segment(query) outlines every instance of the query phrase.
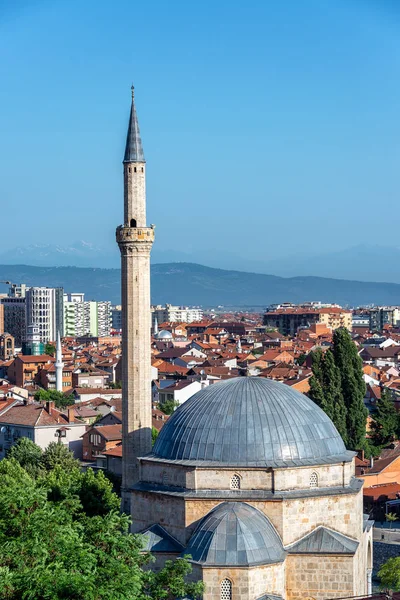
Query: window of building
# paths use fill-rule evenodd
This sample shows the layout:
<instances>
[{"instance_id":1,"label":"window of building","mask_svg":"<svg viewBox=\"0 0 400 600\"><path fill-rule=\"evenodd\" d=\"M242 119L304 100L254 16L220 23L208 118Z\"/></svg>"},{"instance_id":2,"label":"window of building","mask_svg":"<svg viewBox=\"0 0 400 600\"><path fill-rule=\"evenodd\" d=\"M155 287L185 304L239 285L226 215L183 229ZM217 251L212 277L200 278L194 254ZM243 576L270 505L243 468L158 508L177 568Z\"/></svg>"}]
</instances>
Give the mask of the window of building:
<instances>
[{"instance_id":1,"label":"window of building","mask_svg":"<svg viewBox=\"0 0 400 600\"><path fill-rule=\"evenodd\" d=\"M167 471L163 471L162 476L162 484L164 485L168 485L169 483L169 476Z\"/></svg>"},{"instance_id":2,"label":"window of building","mask_svg":"<svg viewBox=\"0 0 400 600\"><path fill-rule=\"evenodd\" d=\"M100 435L96 434L91 434L90 437L90 442L95 445L98 446L99 446L101 442L101 438Z\"/></svg>"},{"instance_id":3,"label":"window of building","mask_svg":"<svg viewBox=\"0 0 400 600\"><path fill-rule=\"evenodd\" d=\"M236 474L234 474L231 479L230 484L230 488L235 490L240 489L240 477Z\"/></svg>"},{"instance_id":4,"label":"window of building","mask_svg":"<svg viewBox=\"0 0 400 600\"><path fill-rule=\"evenodd\" d=\"M220 590L220 600L231 600L232 598L232 582L227 578L225 578L225 579L221 581Z\"/></svg>"},{"instance_id":5,"label":"window of building","mask_svg":"<svg viewBox=\"0 0 400 600\"><path fill-rule=\"evenodd\" d=\"M313 472L310 477L310 487L314 487L312 488L318 487L318 476L316 472Z\"/></svg>"}]
</instances>

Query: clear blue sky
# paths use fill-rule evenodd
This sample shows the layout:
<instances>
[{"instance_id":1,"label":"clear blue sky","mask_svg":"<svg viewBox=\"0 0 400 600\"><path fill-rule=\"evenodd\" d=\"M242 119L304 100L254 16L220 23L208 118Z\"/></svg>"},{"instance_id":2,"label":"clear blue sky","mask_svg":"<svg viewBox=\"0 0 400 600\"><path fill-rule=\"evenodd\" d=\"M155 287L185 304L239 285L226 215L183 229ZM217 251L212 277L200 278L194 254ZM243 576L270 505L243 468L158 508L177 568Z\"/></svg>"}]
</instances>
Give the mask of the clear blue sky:
<instances>
[{"instance_id":1,"label":"clear blue sky","mask_svg":"<svg viewBox=\"0 0 400 600\"><path fill-rule=\"evenodd\" d=\"M171 249L194 253L200 263L202 251L241 253L250 258L342 248L357 244L370 235L383 243L395 242L399 202L400 124L400 3L396 0L219 0L188 1L78 0L1 0L0 5L0 191L3 247L43 242L67 244L82 239L101 245L113 245L115 227L122 221L122 161L130 99L130 84L135 83L138 112L148 167L148 221L157 225L157 250Z\"/></svg>"}]
</instances>

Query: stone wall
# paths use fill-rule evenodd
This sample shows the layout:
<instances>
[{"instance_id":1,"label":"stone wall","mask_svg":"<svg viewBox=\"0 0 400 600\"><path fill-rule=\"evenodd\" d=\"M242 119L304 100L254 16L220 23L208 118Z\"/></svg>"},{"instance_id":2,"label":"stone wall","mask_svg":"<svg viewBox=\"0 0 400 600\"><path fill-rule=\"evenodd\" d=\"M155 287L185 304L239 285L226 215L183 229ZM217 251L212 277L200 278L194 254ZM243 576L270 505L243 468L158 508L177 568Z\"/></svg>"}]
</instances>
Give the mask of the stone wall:
<instances>
[{"instance_id":1,"label":"stone wall","mask_svg":"<svg viewBox=\"0 0 400 600\"><path fill-rule=\"evenodd\" d=\"M272 500L264 501L248 500L247 503L253 506L265 514L277 530L282 539L284 545L290 545L320 525L324 525L360 541L362 536L362 491L355 494L350 494L333 496L311 497L299 499ZM163 526L182 543L186 544L200 519L222 501L218 499L196 499L144 492L134 492L132 514L133 522L133 531L139 531L152 524L159 523Z\"/></svg>"},{"instance_id":2,"label":"stone wall","mask_svg":"<svg viewBox=\"0 0 400 600\"><path fill-rule=\"evenodd\" d=\"M182 498L158 494L157 495L144 492L135 492L132 494L131 507L132 525L131 532L137 533L156 523L161 525L173 536L186 546L187 540L187 534L185 530L185 504Z\"/></svg>"},{"instance_id":3,"label":"stone wall","mask_svg":"<svg viewBox=\"0 0 400 600\"><path fill-rule=\"evenodd\" d=\"M341 557L336 556L300 555L289 555L286 560L286 600L295 600L299 599L303 600L311 598L315 600L324 600L327 598L335 598L346 597L355 595L353 576L353 557L349 556Z\"/></svg>"},{"instance_id":4,"label":"stone wall","mask_svg":"<svg viewBox=\"0 0 400 600\"><path fill-rule=\"evenodd\" d=\"M232 476L236 474L240 479L240 489L255 490L272 490L272 476L271 469L196 469L196 489L231 490L231 484Z\"/></svg>"},{"instance_id":5,"label":"stone wall","mask_svg":"<svg viewBox=\"0 0 400 600\"><path fill-rule=\"evenodd\" d=\"M280 491L302 489L309 489L312 474L316 475L318 483L317 487L321 488L343 486L348 486L350 481L349 474L345 468L346 463L313 467L302 467L294 469L287 468L274 470L274 483L275 491Z\"/></svg>"},{"instance_id":6,"label":"stone wall","mask_svg":"<svg viewBox=\"0 0 400 600\"><path fill-rule=\"evenodd\" d=\"M195 488L195 472L194 468L160 462L147 461L144 459L141 460L141 481L146 482L155 483L159 485L165 485L191 489Z\"/></svg>"},{"instance_id":7,"label":"stone wall","mask_svg":"<svg viewBox=\"0 0 400 600\"><path fill-rule=\"evenodd\" d=\"M362 504L362 491L360 490L357 494L353 494L286 500L282 504L282 522L278 530L285 545L293 543L320 525L324 525L340 532L347 536L361 540L363 523L362 518L363 513Z\"/></svg>"},{"instance_id":8,"label":"stone wall","mask_svg":"<svg viewBox=\"0 0 400 600\"><path fill-rule=\"evenodd\" d=\"M353 463L344 463L311 467L298 467L294 469L287 468L281 469L269 469L252 468L242 469L228 468L216 469L188 467L166 462L147 461L142 458L141 465L141 477L142 481L162 484L164 478L171 485L193 489L230 490L232 477L236 473L240 479L240 489L255 490L285 491L303 489L309 490L312 475L316 473L318 488L340 487L348 486L355 470Z\"/></svg>"}]
</instances>

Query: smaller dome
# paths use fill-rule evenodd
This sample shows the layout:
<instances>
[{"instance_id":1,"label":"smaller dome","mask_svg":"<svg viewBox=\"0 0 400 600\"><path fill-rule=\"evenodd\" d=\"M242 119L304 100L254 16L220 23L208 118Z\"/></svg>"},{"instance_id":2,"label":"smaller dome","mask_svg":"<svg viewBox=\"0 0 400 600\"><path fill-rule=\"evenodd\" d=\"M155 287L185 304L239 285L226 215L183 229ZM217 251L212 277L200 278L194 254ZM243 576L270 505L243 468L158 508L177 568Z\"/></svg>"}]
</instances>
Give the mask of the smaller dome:
<instances>
[{"instance_id":1,"label":"smaller dome","mask_svg":"<svg viewBox=\"0 0 400 600\"><path fill-rule=\"evenodd\" d=\"M156 333L156 339L161 340L169 340L173 339L172 333L169 331L165 330L161 330L157 335Z\"/></svg>"},{"instance_id":2,"label":"smaller dome","mask_svg":"<svg viewBox=\"0 0 400 600\"><path fill-rule=\"evenodd\" d=\"M280 537L266 516L254 507L242 502L224 502L212 509L202 520L191 537L183 555L190 554L193 561L208 566L214 566L245 567L282 562L286 556Z\"/></svg>"}]
</instances>

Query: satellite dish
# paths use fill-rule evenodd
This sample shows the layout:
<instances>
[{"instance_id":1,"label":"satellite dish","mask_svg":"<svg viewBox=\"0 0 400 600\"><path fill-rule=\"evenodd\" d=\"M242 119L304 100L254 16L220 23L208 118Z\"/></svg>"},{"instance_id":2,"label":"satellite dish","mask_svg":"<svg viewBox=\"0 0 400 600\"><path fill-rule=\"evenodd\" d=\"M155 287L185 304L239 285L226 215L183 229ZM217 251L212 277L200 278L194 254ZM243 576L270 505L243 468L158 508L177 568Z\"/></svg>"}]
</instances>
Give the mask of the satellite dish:
<instances>
[{"instance_id":1,"label":"satellite dish","mask_svg":"<svg viewBox=\"0 0 400 600\"><path fill-rule=\"evenodd\" d=\"M1 433L5 433L7 429L5 426L2 426L0 430Z\"/></svg>"}]
</instances>

